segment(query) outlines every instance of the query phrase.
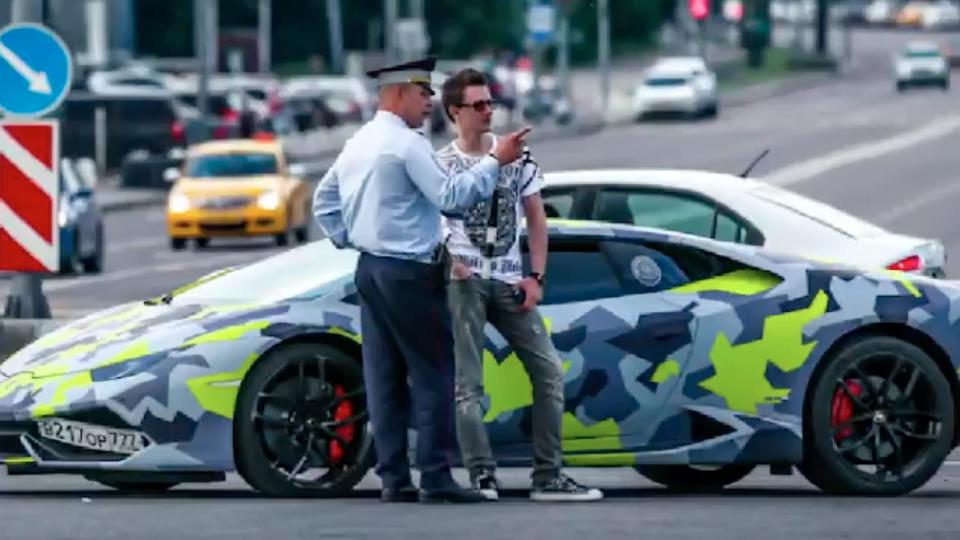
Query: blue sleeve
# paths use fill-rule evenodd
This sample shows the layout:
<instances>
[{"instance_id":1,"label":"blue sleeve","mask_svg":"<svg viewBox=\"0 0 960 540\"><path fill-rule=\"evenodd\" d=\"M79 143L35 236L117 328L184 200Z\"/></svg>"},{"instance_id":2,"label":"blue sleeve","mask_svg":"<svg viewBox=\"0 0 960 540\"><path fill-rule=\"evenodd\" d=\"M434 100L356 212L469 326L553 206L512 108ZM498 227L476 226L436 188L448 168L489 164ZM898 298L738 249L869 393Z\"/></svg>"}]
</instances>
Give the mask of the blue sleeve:
<instances>
[{"instance_id":1,"label":"blue sleeve","mask_svg":"<svg viewBox=\"0 0 960 540\"><path fill-rule=\"evenodd\" d=\"M470 169L456 175L450 176L437 160L432 147L426 139L419 138L409 146L405 153L404 164L408 176L424 195L443 212L450 213L463 211L480 201L491 196L495 188L499 169L499 162L491 156L485 157Z\"/></svg>"},{"instance_id":2,"label":"blue sleeve","mask_svg":"<svg viewBox=\"0 0 960 540\"><path fill-rule=\"evenodd\" d=\"M339 183L335 163L326 173L318 184L313 197L313 212L316 222L333 244L339 248L349 247L349 243L346 226L344 222L339 191Z\"/></svg>"}]
</instances>

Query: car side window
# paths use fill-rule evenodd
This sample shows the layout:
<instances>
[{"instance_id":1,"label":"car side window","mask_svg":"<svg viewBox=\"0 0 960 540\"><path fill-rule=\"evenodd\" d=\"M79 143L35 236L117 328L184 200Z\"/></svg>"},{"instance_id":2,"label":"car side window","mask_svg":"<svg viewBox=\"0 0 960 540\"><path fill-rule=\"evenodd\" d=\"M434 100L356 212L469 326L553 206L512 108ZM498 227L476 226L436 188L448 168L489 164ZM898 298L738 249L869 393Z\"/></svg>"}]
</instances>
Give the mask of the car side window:
<instances>
[{"instance_id":1,"label":"car side window","mask_svg":"<svg viewBox=\"0 0 960 540\"><path fill-rule=\"evenodd\" d=\"M746 243L747 239L747 231L742 225L729 215L723 212L719 212L717 216L716 231L715 229L714 238L721 241L740 243Z\"/></svg>"},{"instance_id":2,"label":"car side window","mask_svg":"<svg viewBox=\"0 0 960 540\"><path fill-rule=\"evenodd\" d=\"M549 242L546 277L542 303L547 304L571 303L619 296L623 294L619 277L609 258L601 249L598 241L588 240L571 241L551 238ZM529 252L525 248L522 253L524 270L529 271Z\"/></svg>"},{"instance_id":3,"label":"car side window","mask_svg":"<svg viewBox=\"0 0 960 540\"><path fill-rule=\"evenodd\" d=\"M690 280L686 273L670 256L644 242L620 240L604 241L603 248L615 268L621 282L622 294L639 294L654 293L687 284Z\"/></svg>"},{"instance_id":4,"label":"car side window","mask_svg":"<svg viewBox=\"0 0 960 540\"><path fill-rule=\"evenodd\" d=\"M746 243L748 239L748 231L745 224L707 201L683 194L651 191L637 191L621 189L609 189L598 192L593 219L606 222L629 224L657 228L731 242ZM716 218L716 229L714 224Z\"/></svg>"},{"instance_id":5,"label":"car side window","mask_svg":"<svg viewBox=\"0 0 960 540\"><path fill-rule=\"evenodd\" d=\"M546 213L548 218L555 218L570 219L573 207L575 200L575 191L571 188L542 188L541 195Z\"/></svg>"},{"instance_id":6,"label":"car side window","mask_svg":"<svg viewBox=\"0 0 960 540\"><path fill-rule=\"evenodd\" d=\"M602 190L597 196L595 219L608 222L630 224L665 229L707 237L711 236L714 210L713 206L698 200L676 194L656 192L618 190Z\"/></svg>"}]
</instances>

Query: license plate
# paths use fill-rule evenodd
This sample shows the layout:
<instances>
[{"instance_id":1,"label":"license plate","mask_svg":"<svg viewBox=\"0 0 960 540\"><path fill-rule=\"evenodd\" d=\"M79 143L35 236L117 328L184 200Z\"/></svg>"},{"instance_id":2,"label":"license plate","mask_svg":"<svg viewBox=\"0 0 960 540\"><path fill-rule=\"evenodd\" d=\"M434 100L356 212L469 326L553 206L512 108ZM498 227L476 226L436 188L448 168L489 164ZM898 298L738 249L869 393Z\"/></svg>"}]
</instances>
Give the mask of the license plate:
<instances>
[{"instance_id":1,"label":"license plate","mask_svg":"<svg viewBox=\"0 0 960 540\"><path fill-rule=\"evenodd\" d=\"M143 449L143 437L138 431L105 427L76 421L51 418L38 421L39 433L42 437L78 447L112 453L132 454Z\"/></svg>"}]
</instances>

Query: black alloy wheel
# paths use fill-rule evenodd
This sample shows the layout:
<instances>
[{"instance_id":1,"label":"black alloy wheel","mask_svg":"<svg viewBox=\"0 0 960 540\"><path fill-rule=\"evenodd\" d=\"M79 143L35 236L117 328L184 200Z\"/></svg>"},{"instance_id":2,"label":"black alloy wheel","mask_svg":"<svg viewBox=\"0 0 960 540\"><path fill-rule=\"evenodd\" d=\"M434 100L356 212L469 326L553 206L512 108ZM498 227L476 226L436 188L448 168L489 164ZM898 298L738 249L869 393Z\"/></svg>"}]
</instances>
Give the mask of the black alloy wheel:
<instances>
[{"instance_id":1,"label":"black alloy wheel","mask_svg":"<svg viewBox=\"0 0 960 540\"><path fill-rule=\"evenodd\" d=\"M935 362L921 349L900 339L883 336L872 336L857 340L840 351L818 377L807 412L808 417L805 423L805 457L800 469L811 482L829 493L867 495L902 495L922 486L935 474L952 448L955 426L953 395L948 382Z\"/></svg>"},{"instance_id":2,"label":"black alloy wheel","mask_svg":"<svg viewBox=\"0 0 960 540\"><path fill-rule=\"evenodd\" d=\"M373 464L373 446L368 424L362 369L359 361L330 346L314 344L293 344L272 352L255 364L242 385L235 414L235 444L238 471L252 487L270 496L297 497L340 495L349 491L362 479Z\"/></svg>"}]
</instances>

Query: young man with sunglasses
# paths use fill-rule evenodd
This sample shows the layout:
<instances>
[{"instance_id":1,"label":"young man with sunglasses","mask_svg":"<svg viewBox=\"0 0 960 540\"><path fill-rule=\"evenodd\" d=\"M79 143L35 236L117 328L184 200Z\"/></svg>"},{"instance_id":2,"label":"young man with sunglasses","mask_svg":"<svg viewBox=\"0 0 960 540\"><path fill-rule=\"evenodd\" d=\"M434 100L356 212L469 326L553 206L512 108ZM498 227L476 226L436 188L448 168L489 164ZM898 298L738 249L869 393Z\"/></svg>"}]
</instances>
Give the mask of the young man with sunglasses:
<instances>
[{"instance_id":1,"label":"young man with sunglasses","mask_svg":"<svg viewBox=\"0 0 960 540\"><path fill-rule=\"evenodd\" d=\"M539 192L543 180L539 168L526 150L523 157L501 166L493 195L458 214L445 213L443 231L451 261L448 299L454 324L455 382L458 442L473 487L492 500L499 498L495 461L491 451L482 408L484 328L488 320L503 335L526 369L533 388L532 431L534 462L530 498L539 501L581 501L602 499L602 492L580 485L562 472L561 425L564 408L562 364L536 306L542 296L547 252L546 217ZM457 138L437 153L438 159L451 175L468 169L493 151L499 139L490 131L494 104L484 74L467 68L449 78L442 87L443 110L455 126ZM531 273L523 275L519 243L520 219L526 217L530 250Z\"/></svg>"}]
</instances>

